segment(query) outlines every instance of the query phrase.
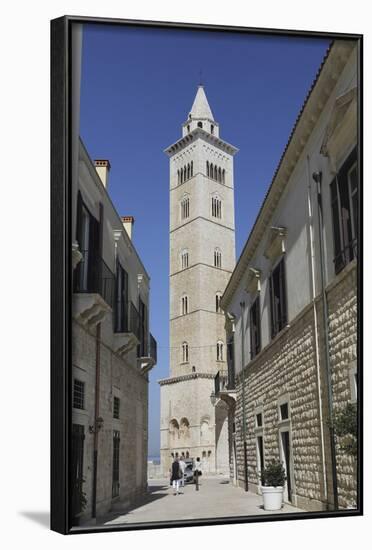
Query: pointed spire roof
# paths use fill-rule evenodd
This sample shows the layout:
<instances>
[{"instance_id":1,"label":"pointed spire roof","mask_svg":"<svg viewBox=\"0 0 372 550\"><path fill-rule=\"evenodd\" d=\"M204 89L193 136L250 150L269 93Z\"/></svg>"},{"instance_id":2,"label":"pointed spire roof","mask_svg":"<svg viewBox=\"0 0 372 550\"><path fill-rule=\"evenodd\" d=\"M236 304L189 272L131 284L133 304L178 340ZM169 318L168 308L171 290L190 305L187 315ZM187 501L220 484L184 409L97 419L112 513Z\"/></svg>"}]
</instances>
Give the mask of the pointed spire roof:
<instances>
[{"instance_id":1,"label":"pointed spire roof","mask_svg":"<svg viewBox=\"0 0 372 550\"><path fill-rule=\"evenodd\" d=\"M206 95L204 91L204 87L201 85L199 85L190 113L193 119L203 119L208 118L206 119L214 120L214 118L207 99Z\"/></svg>"}]
</instances>

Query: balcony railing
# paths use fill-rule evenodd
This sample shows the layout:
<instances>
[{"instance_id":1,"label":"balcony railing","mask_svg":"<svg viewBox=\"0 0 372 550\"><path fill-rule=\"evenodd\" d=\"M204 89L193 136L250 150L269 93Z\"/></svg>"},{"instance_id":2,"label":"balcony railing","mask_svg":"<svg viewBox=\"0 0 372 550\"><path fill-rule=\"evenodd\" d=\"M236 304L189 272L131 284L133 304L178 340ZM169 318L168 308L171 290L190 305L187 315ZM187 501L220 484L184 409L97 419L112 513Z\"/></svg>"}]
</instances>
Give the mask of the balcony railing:
<instances>
[{"instance_id":1,"label":"balcony railing","mask_svg":"<svg viewBox=\"0 0 372 550\"><path fill-rule=\"evenodd\" d=\"M78 293L95 293L100 294L107 304L112 308L114 303L115 281L115 277L113 273L101 257L95 257L89 250L81 251L82 258L74 273L74 291Z\"/></svg>"},{"instance_id":2,"label":"balcony railing","mask_svg":"<svg viewBox=\"0 0 372 550\"><path fill-rule=\"evenodd\" d=\"M154 337L150 333L150 357L155 360L154 361L156 364L157 360L157 342Z\"/></svg>"},{"instance_id":3,"label":"balcony railing","mask_svg":"<svg viewBox=\"0 0 372 550\"><path fill-rule=\"evenodd\" d=\"M130 302L129 311L129 332L132 332L138 339L139 341L140 337L140 321L139 314L137 310L132 302Z\"/></svg>"}]
</instances>

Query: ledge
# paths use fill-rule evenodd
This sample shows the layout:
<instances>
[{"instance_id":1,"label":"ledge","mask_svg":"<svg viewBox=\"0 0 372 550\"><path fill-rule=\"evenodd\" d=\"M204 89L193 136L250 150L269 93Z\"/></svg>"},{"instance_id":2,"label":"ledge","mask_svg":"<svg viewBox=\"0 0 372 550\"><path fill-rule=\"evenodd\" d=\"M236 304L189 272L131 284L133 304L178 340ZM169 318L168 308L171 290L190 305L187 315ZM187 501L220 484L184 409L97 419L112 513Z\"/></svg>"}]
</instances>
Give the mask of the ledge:
<instances>
[{"instance_id":1,"label":"ledge","mask_svg":"<svg viewBox=\"0 0 372 550\"><path fill-rule=\"evenodd\" d=\"M155 366L156 362L154 358L149 356L147 357L143 357L137 358L137 362L139 369L140 367L141 374L146 374Z\"/></svg>"},{"instance_id":2,"label":"ledge","mask_svg":"<svg viewBox=\"0 0 372 550\"><path fill-rule=\"evenodd\" d=\"M266 244L264 253L265 257L271 260L274 260L278 257L285 252L285 238L287 234L286 228L282 227L270 227L268 239Z\"/></svg>"},{"instance_id":3,"label":"ledge","mask_svg":"<svg viewBox=\"0 0 372 550\"><path fill-rule=\"evenodd\" d=\"M185 375L158 380L158 383L161 385L171 384L193 379L201 378L214 379L216 375L213 373L198 373L194 372L196 373L192 373Z\"/></svg>"},{"instance_id":4,"label":"ledge","mask_svg":"<svg viewBox=\"0 0 372 550\"><path fill-rule=\"evenodd\" d=\"M260 292L261 288L261 284L260 280L261 276L261 270L257 269L251 267L249 268L248 269L248 274L246 284L245 286L247 291L252 294L255 294L256 292Z\"/></svg>"},{"instance_id":5,"label":"ledge","mask_svg":"<svg viewBox=\"0 0 372 550\"><path fill-rule=\"evenodd\" d=\"M112 309L100 295L96 293L73 293L73 317L81 322L83 325L92 327L101 322L108 313L112 312Z\"/></svg>"},{"instance_id":6,"label":"ledge","mask_svg":"<svg viewBox=\"0 0 372 550\"><path fill-rule=\"evenodd\" d=\"M126 355L132 350L140 343L137 337L131 332L126 333L115 333L113 340L113 347L115 352L122 357Z\"/></svg>"}]
</instances>

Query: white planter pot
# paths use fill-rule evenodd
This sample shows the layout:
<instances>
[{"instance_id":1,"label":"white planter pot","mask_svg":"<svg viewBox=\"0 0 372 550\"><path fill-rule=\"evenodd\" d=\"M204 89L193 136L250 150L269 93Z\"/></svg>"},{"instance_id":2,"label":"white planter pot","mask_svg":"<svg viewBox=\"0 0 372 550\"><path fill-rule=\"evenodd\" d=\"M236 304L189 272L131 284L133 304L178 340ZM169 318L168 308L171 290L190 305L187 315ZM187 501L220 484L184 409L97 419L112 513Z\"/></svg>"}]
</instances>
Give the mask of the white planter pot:
<instances>
[{"instance_id":1,"label":"white planter pot","mask_svg":"<svg viewBox=\"0 0 372 550\"><path fill-rule=\"evenodd\" d=\"M264 509L269 511L280 510L282 505L283 499L283 493L284 489L282 486L278 487L268 486L262 486L261 489L263 497Z\"/></svg>"}]
</instances>

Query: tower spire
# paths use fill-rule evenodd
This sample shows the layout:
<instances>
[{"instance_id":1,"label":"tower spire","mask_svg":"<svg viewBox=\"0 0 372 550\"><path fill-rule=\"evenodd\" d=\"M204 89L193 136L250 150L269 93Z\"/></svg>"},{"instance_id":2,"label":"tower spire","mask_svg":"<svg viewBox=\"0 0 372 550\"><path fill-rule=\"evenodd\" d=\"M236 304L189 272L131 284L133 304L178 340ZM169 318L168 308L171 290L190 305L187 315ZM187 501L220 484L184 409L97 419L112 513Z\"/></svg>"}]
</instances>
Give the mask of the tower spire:
<instances>
[{"instance_id":1,"label":"tower spire","mask_svg":"<svg viewBox=\"0 0 372 550\"><path fill-rule=\"evenodd\" d=\"M206 96L203 85L201 83L198 87L196 95L191 109L189 118L194 119L206 119L214 121L214 118Z\"/></svg>"}]
</instances>

